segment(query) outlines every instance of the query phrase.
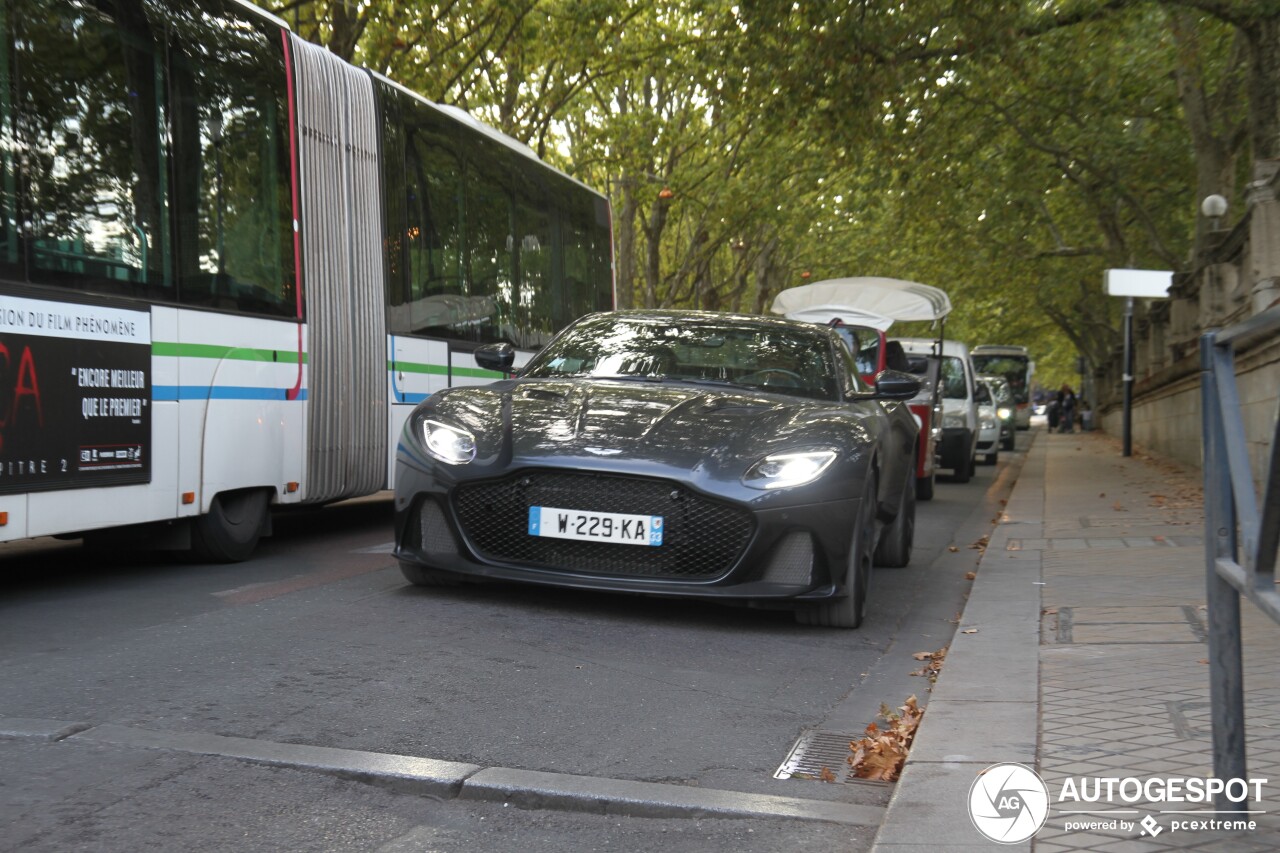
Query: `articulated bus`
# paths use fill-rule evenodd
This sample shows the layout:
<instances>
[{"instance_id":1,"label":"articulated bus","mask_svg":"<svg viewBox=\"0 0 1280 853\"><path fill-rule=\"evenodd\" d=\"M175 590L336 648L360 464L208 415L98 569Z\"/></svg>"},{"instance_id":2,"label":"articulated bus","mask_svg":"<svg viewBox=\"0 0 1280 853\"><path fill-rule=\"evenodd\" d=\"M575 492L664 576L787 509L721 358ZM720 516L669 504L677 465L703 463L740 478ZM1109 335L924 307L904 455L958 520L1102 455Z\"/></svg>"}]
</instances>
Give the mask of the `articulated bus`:
<instances>
[{"instance_id":1,"label":"articulated bus","mask_svg":"<svg viewBox=\"0 0 1280 853\"><path fill-rule=\"evenodd\" d=\"M970 357L977 373L1002 376L1007 380L1016 406L1016 429L1029 430L1032 411L1030 400L1030 393L1035 366L1026 347L1010 345L978 345L971 350Z\"/></svg>"},{"instance_id":2,"label":"articulated bus","mask_svg":"<svg viewBox=\"0 0 1280 853\"><path fill-rule=\"evenodd\" d=\"M0 8L0 534L0 542L51 535L128 534L152 547L191 548L207 560L242 560L269 531L272 506L322 504L391 488L397 438L412 405L446 386L501 378L478 367L471 353L481 343L508 341L527 357L561 327L586 312L614 307L610 211L605 197L541 162L529 149L453 108L433 104L377 74L349 65L291 33L285 22L238 0L10 0Z\"/></svg>"}]
</instances>

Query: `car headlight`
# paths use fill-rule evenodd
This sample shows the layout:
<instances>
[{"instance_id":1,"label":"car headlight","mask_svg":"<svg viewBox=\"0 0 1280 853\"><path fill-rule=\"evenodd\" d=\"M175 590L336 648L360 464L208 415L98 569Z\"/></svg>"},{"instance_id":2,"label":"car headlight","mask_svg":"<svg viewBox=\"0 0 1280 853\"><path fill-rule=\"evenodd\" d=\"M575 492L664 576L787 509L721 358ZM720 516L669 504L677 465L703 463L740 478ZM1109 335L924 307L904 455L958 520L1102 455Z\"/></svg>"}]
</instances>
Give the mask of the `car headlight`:
<instances>
[{"instance_id":1,"label":"car headlight","mask_svg":"<svg viewBox=\"0 0 1280 853\"><path fill-rule=\"evenodd\" d=\"M473 460L476 454L476 446L474 436L467 430L432 419L426 419L421 423L427 449L436 459L450 464L459 465L466 464Z\"/></svg>"},{"instance_id":2,"label":"car headlight","mask_svg":"<svg viewBox=\"0 0 1280 853\"><path fill-rule=\"evenodd\" d=\"M960 412L948 412L943 415L942 422L943 428L963 428L966 426L964 414Z\"/></svg>"},{"instance_id":3,"label":"car headlight","mask_svg":"<svg viewBox=\"0 0 1280 853\"><path fill-rule=\"evenodd\" d=\"M775 489L802 485L814 481L835 461L839 454L833 449L786 452L771 454L753 465L743 478L743 484L760 489Z\"/></svg>"},{"instance_id":4,"label":"car headlight","mask_svg":"<svg viewBox=\"0 0 1280 853\"><path fill-rule=\"evenodd\" d=\"M995 418L985 414L980 420L980 429L985 430L997 429L998 423Z\"/></svg>"},{"instance_id":5,"label":"car headlight","mask_svg":"<svg viewBox=\"0 0 1280 853\"><path fill-rule=\"evenodd\" d=\"M1006 407L1002 407L998 409L997 413L1000 419L1007 420L1013 417L1014 413L1013 409Z\"/></svg>"}]
</instances>

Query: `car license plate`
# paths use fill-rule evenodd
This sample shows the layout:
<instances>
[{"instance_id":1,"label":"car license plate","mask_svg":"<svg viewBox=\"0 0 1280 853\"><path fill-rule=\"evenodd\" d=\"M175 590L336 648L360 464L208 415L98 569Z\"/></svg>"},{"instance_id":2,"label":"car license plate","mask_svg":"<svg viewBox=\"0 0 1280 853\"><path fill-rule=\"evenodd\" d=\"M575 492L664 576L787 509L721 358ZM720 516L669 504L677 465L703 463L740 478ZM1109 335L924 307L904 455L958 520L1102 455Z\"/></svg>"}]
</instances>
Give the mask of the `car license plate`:
<instances>
[{"instance_id":1,"label":"car license plate","mask_svg":"<svg viewBox=\"0 0 1280 853\"><path fill-rule=\"evenodd\" d=\"M552 507L530 506L528 518L528 533L534 536L648 546L661 546L663 541L664 520L663 516L585 511Z\"/></svg>"}]
</instances>

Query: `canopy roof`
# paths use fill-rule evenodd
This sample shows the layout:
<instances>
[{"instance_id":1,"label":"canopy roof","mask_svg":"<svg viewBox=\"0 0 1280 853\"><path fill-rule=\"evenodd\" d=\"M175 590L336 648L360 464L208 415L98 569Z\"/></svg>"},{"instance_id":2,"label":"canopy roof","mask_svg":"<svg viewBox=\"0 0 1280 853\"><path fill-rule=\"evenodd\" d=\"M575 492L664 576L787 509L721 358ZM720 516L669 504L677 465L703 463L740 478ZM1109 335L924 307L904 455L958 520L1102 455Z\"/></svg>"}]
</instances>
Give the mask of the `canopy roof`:
<instances>
[{"instance_id":1,"label":"canopy roof","mask_svg":"<svg viewBox=\"0 0 1280 853\"><path fill-rule=\"evenodd\" d=\"M932 286L903 280L881 277L854 277L827 280L784 290L775 298L771 310L788 318L817 323L828 323L837 319L849 325L865 325L885 332L894 322L935 321L944 318L952 309L946 292Z\"/></svg>"}]
</instances>

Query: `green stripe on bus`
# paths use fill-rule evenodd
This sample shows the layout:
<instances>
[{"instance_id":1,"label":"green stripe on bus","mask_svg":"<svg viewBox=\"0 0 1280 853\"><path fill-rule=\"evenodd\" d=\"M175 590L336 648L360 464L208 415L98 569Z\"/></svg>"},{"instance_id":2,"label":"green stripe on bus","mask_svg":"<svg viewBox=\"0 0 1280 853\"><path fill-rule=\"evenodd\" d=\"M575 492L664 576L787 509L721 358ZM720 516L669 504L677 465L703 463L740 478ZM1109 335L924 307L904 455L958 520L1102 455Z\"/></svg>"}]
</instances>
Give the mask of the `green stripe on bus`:
<instances>
[{"instance_id":1,"label":"green stripe on bus","mask_svg":"<svg viewBox=\"0 0 1280 853\"><path fill-rule=\"evenodd\" d=\"M157 356L219 359L227 358L238 360L287 363L296 363L297 351L289 351L216 345L154 341L152 345L152 355ZM304 352L303 357L304 364L309 358Z\"/></svg>"},{"instance_id":2,"label":"green stripe on bus","mask_svg":"<svg viewBox=\"0 0 1280 853\"><path fill-rule=\"evenodd\" d=\"M404 361L388 361L387 365L387 369L407 373L437 375L446 375L448 371L446 367L440 365L416 363Z\"/></svg>"},{"instance_id":3,"label":"green stripe on bus","mask_svg":"<svg viewBox=\"0 0 1280 853\"><path fill-rule=\"evenodd\" d=\"M388 370L407 373L434 375L449 375L449 369L442 365L417 363L402 361L388 361L387 366ZM506 378L506 374L477 368L454 367L451 374L458 377L492 379L496 380Z\"/></svg>"}]
</instances>

